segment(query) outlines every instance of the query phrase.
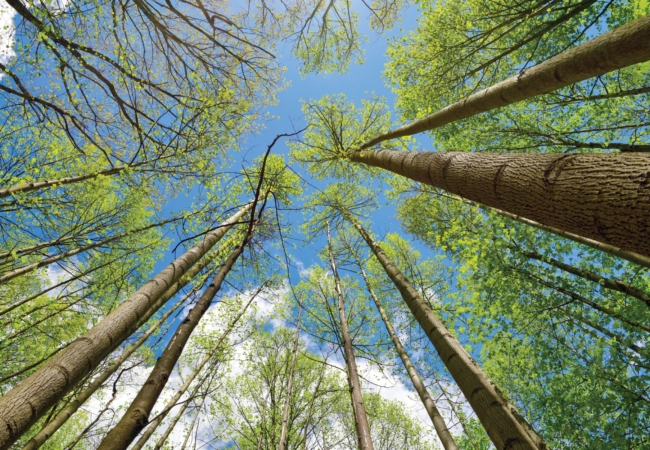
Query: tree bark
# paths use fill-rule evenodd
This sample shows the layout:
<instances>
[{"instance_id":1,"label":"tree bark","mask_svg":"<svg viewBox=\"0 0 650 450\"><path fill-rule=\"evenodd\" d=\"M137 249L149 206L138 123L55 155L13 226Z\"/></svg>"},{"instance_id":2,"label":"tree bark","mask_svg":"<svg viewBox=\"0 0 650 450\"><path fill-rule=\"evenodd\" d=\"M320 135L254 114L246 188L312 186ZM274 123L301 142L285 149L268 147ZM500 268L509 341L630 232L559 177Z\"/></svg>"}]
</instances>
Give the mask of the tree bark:
<instances>
[{"instance_id":1,"label":"tree bark","mask_svg":"<svg viewBox=\"0 0 650 450\"><path fill-rule=\"evenodd\" d=\"M621 280L606 278L586 269L577 268L550 257L541 255L537 252L526 252L522 254L529 258L538 260L571 274L593 282L607 289L617 291L636 298L644 302L650 309L650 294Z\"/></svg>"},{"instance_id":2,"label":"tree bark","mask_svg":"<svg viewBox=\"0 0 650 450\"><path fill-rule=\"evenodd\" d=\"M532 449L541 450L548 448L545 443L477 364L468 354L460 343L426 304L417 291L387 256L380 247L357 221L347 214L347 219L351 222L366 242L388 275L400 292L405 302L426 334L483 425L492 441L498 450Z\"/></svg>"},{"instance_id":3,"label":"tree bark","mask_svg":"<svg viewBox=\"0 0 650 450\"><path fill-rule=\"evenodd\" d=\"M360 383L347 320L345 313L345 306L339 278L332 250L329 222L327 223L327 232L330 264L332 269L338 300L338 306L341 328L341 332L344 350L344 355L347 368L347 374L356 429L359 447L359 450L374 450L373 444L371 438L370 429L365 408L363 401Z\"/></svg>"},{"instance_id":4,"label":"tree bark","mask_svg":"<svg viewBox=\"0 0 650 450\"><path fill-rule=\"evenodd\" d=\"M5 450L85 376L105 357L131 335L141 318L167 289L184 275L186 271L210 250L221 238L251 207L253 203L248 203L217 229L206 235L201 243L193 247L163 270L127 299L116 309L49 362L6 394L0 400L0 446L0 450Z\"/></svg>"},{"instance_id":5,"label":"tree bark","mask_svg":"<svg viewBox=\"0 0 650 450\"><path fill-rule=\"evenodd\" d=\"M635 64L644 62L650 59L650 14L597 37L586 43L564 52L540 64L525 70L519 74L472 95L426 117L376 137L361 145L360 149L367 149L381 142L434 129L453 122L559 89L569 85Z\"/></svg>"},{"instance_id":6,"label":"tree bark","mask_svg":"<svg viewBox=\"0 0 650 450\"><path fill-rule=\"evenodd\" d=\"M300 328L302 309L303 299L301 296L299 307L294 345L292 353L292 357L286 391L282 420L281 432L280 437L279 450L285 450L287 447L287 432L289 416L290 403L292 390L293 378L295 368L300 337Z\"/></svg>"},{"instance_id":7,"label":"tree bark","mask_svg":"<svg viewBox=\"0 0 650 450\"><path fill-rule=\"evenodd\" d=\"M370 283L363 267L359 261L357 261L369 292L377 308L399 356L433 424L437 434L445 450L457 450L458 448L443 418L435 404L422 380L417 372L400 340L395 331L379 299L376 295Z\"/></svg>"},{"instance_id":8,"label":"tree bark","mask_svg":"<svg viewBox=\"0 0 650 450\"><path fill-rule=\"evenodd\" d=\"M636 153L616 154L502 154L451 152L427 152L415 153L390 150L354 152L351 161L382 168L422 183L430 185L472 201L532 220L536 222L650 257L650 155Z\"/></svg>"},{"instance_id":9,"label":"tree bark","mask_svg":"<svg viewBox=\"0 0 650 450\"><path fill-rule=\"evenodd\" d=\"M154 332L164 322L179 308L193 292L185 296L173 307L161 316L137 341L125 348L122 354L105 370L83 391L72 400L54 419L48 422L21 450L36 450L64 424L121 366ZM213 259L230 245L230 239L219 248L211 252L197 264L190 268L184 276L170 287L151 307L138 323L137 328L145 323L170 299L175 295L195 276L210 263Z\"/></svg>"},{"instance_id":10,"label":"tree bark","mask_svg":"<svg viewBox=\"0 0 650 450\"><path fill-rule=\"evenodd\" d=\"M99 445L98 450L125 450L147 424L152 410L166 384L192 333L210 306L216 294L219 290L226 276L230 271L238 258L243 252L246 245L250 240L254 229L250 229L242 242L231 254L185 319L180 325L165 349L157 361L151 373L120 421L110 430Z\"/></svg>"},{"instance_id":11,"label":"tree bark","mask_svg":"<svg viewBox=\"0 0 650 450\"><path fill-rule=\"evenodd\" d=\"M249 300L229 324L225 331L221 334L217 341L209 350L199 363L195 366L193 370L187 377L183 384L169 401L166 406L149 425L141 437L130 450L138 450L142 448L171 410L189 388L191 384L220 348L224 341L232 331L253 301L265 286L262 286ZM161 437L155 448L162 447L166 438ZM171 428L167 436L172 432ZM172 423L169 427L173 428ZM200 386L204 380L199 383Z\"/></svg>"}]
</instances>

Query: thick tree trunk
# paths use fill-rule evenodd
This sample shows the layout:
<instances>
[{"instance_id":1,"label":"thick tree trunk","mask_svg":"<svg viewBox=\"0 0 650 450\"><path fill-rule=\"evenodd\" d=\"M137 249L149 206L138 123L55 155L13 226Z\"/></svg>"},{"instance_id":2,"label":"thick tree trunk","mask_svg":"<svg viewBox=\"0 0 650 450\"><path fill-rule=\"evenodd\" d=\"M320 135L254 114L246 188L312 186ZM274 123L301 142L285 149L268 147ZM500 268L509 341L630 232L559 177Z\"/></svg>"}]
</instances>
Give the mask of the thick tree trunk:
<instances>
[{"instance_id":1,"label":"thick tree trunk","mask_svg":"<svg viewBox=\"0 0 650 450\"><path fill-rule=\"evenodd\" d=\"M606 278L586 269L577 268L562 262L551 257L545 256L533 251L534 252L523 252L523 255L529 258L538 260L571 274L595 283L607 289L617 291L636 298L644 302L650 309L650 294L623 281L616 279L612 279Z\"/></svg>"},{"instance_id":2,"label":"thick tree trunk","mask_svg":"<svg viewBox=\"0 0 650 450\"><path fill-rule=\"evenodd\" d=\"M381 142L434 129L453 122L559 89L581 81L632 65L650 60L650 15L647 15L602 35L586 43L562 53L519 74L470 96L426 117L376 137L363 144L360 148L367 149Z\"/></svg>"},{"instance_id":3,"label":"thick tree trunk","mask_svg":"<svg viewBox=\"0 0 650 450\"><path fill-rule=\"evenodd\" d=\"M356 429L358 438L359 450L374 450L370 432L369 424L362 396L361 388L347 320L345 313L345 306L339 278L332 250L329 222L327 228L329 255L330 262L334 278L335 286L338 298L338 306L345 360L347 368L347 374Z\"/></svg>"},{"instance_id":4,"label":"thick tree trunk","mask_svg":"<svg viewBox=\"0 0 650 450\"><path fill-rule=\"evenodd\" d=\"M125 348L121 355L112 363L97 377L93 380L89 386L72 400L54 419L49 422L24 446L23 450L36 450L60 428L121 366L155 331L162 324L180 307L184 304L189 295L195 293L193 292L185 296L173 307L165 313L153 324L146 331L137 341ZM197 264L190 268L184 276L170 287L151 307L138 323L137 328L145 323L170 299L175 295L195 276L202 270L218 255L229 247L232 240L228 238L228 241L218 249L211 252Z\"/></svg>"},{"instance_id":5,"label":"thick tree trunk","mask_svg":"<svg viewBox=\"0 0 650 450\"><path fill-rule=\"evenodd\" d=\"M545 442L517 412L515 408L464 349L460 343L426 304L424 300L401 272L392 262L379 246L358 222L351 217L347 216L369 246L389 277L398 289L407 305L439 354L442 360L475 412L498 450L533 449L538 450L547 449Z\"/></svg>"},{"instance_id":6,"label":"thick tree trunk","mask_svg":"<svg viewBox=\"0 0 650 450\"><path fill-rule=\"evenodd\" d=\"M210 250L221 238L251 207L253 203L249 203L230 218L217 229L207 234L201 243L193 247L154 277L84 335L0 399L0 440L0 450L5 450L14 442L51 407L55 404L105 357L131 335L141 318L167 289L184 275L186 271Z\"/></svg>"},{"instance_id":7,"label":"thick tree trunk","mask_svg":"<svg viewBox=\"0 0 650 450\"><path fill-rule=\"evenodd\" d=\"M389 150L355 152L351 157L352 161L382 168L493 208L499 209L540 223L650 257L650 154L501 154L454 152L430 152L414 153Z\"/></svg>"},{"instance_id":8,"label":"thick tree trunk","mask_svg":"<svg viewBox=\"0 0 650 450\"><path fill-rule=\"evenodd\" d=\"M234 319L230 321L227 328L220 336L217 341L208 351L187 377L181 387L179 387L175 394L169 401L166 406L149 425L141 437L130 450L138 450L142 448L164 419L185 393L201 371L210 361L221 347L225 339L227 338L253 301L263 289L263 285L245 304ZM157 449L162 446L165 440L161 438L156 445ZM204 380L201 380L196 389L202 384ZM187 407L187 402L182 410ZM169 433L172 433L170 428Z\"/></svg>"},{"instance_id":9,"label":"thick tree trunk","mask_svg":"<svg viewBox=\"0 0 650 450\"><path fill-rule=\"evenodd\" d=\"M433 424L437 434L445 450L457 450L458 448L443 418L435 404L422 380L417 372L399 338L396 333L384 309L374 291L369 281L363 266L357 261L369 292L377 308L400 358Z\"/></svg>"},{"instance_id":10,"label":"thick tree trunk","mask_svg":"<svg viewBox=\"0 0 650 450\"><path fill-rule=\"evenodd\" d=\"M294 346L292 352L292 357L286 391L285 398L282 420L281 432L280 437L279 450L285 450L287 447L287 438L289 414L291 396L292 390L293 380L300 338L300 327L302 311L303 298L301 296L299 307L297 322L296 333L294 341Z\"/></svg>"},{"instance_id":11,"label":"thick tree trunk","mask_svg":"<svg viewBox=\"0 0 650 450\"><path fill-rule=\"evenodd\" d=\"M167 382L191 335L201 319L209 308L216 294L219 290L226 276L230 271L238 258L243 252L246 245L250 240L253 229L251 229L240 245L235 248L197 302L180 325L165 349L157 361L151 373L120 421L110 430L99 445L98 450L125 450L147 424L152 410Z\"/></svg>"},{"instance_id":12,"label":"thick tree trunk","mask_svg":"<svg viewBox=\"0 0 650 450\"><path fill-rule=\"evenodd\" d=\"M96 242L78 247L41 260L37 262L21 267L0 275L0 284L33 271L39 268L47 266L61 260L95 248L101 247L110 243L134 234L165 225L179 219L171 219L152 224L107 238Z\"/></svg>"}]
</instances>

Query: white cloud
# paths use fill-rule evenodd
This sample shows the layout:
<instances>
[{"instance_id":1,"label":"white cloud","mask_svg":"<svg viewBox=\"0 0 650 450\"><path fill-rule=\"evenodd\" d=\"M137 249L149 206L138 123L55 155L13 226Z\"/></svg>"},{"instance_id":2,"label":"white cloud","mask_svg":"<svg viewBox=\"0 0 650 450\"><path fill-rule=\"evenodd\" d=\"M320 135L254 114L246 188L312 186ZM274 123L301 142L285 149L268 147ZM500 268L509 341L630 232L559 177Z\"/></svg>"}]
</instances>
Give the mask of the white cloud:
<instances>
[{"instance_id":1,"label":"white cloud","mask_svg":"<svg viewBox=\"0 0 650 450\"><path fill-rule=\"evenodd\" d=\"M13 20L17 12L3 0L0 4L0 63L5 64L12 58L16 56L14 49L15 37L15 26ZM0 72L0 78L4 75Z\"/></svg>"}]
</instances>

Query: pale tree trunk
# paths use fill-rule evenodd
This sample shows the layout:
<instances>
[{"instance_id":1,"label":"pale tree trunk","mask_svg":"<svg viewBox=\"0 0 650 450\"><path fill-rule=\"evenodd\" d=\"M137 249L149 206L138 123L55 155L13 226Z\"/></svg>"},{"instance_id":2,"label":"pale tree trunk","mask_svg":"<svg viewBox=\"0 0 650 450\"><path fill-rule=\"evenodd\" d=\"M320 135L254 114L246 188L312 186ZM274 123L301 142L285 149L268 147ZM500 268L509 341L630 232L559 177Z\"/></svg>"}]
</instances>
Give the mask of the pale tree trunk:
<instances>
[{"instance_id":1,"label":"pale tree trunk","mask_svg":"<svg viewBox=\"0 0 650 450\"><path fill-rule=\"evenodd\" d=\"M520 450L541 450L547 448L546 444L525 420L465 350L460 343L428 306L418 292L387 256L380 247L357 221L348 215L347 217L366 242L388 275L400 292L405 302L426 334L449 371L475 412L497 449Z\"/></svg>"},{"instance_id":2,"label":"pale tree trunk","mask_svg":"<svg viewBox=\"0 0 650 450\"><path fill-rule=\"evenodd\" d=\"M548 93L569 85L635 64L644 62L650 59L650 14L597 37L586 43L564 52L542 63L527 69L519 74L461 100L426 117L369 140L359 148L366 149L384 141L410 135L437 128L447 124L540 95Z\"/></svg>"},{"instance_id":3,"label":"pale tree trunk","mask_svg":"<svg viewBox=\"0 0 650 450\"><path fill-rule=\"evenodd\" d=\"M636 153L616 154L499 154L459 152L426 152L414 153L389 150L355 152L350 156L352 161L382 168L422 183L427 184L475 202L532 220L536 222L650 257L650 155Z\"/></svg>"},{"instance_id":4,"label":"pale tree trunk","mask_svg":"<svg viewBox=\"0 0 650 450\"><path fill-rule=\"evenodd\" d=\"M302 296L299 303L299 308L297 322L296 331L292 353L292 357L286 391L283 413L280 439L279 450L285 450L287 447L287 432L289 416L290 404L294 374L300 338L300 328L303 300Z\"/></svg>"},{"instance_id":5,"label":"pale tree trunk","mask_svg":"<svg viewBox=\"0 0 650 450\"><path fill-rule=\"evenodd\" d=\"M254 227L252 227L243 240L235 249L224 263L197 302L180 325L156 363L151 373L120 421L110 430L99 445L98 450L125 450L149 421L149 416L154 406L166 384L191 335L201 319L207 311L220 288L226 276L230 271L250 240Z\"/></svg>"},{"instance_id":6,"label":"pale tree trunk","mask_svg":"<svg viewBox=\"0 0 650 450\"><path fill-rule=\"evenodd\" d=\"M160 412L154 420L149 423L147 428L141 437L130 450L138 450L142 448L164 419L185 393L204 367L205 367L220 349L224 341L229 335L254 300L264 288L266 286L262 286L255 292L238 313L229 323L227 328L219 337L217 341L208 351L187 377L182 385L168 402L166 407ZM156 445L157 449L162 446L165 439L160 439ZM197 390L203 382L203 380L198 383ZM171 428L167 436L172 432Z\"/></svg>"},{"instance_id":7,"label":"pale tree trunk","mask_svg":"<svg viewBox=\"0 0 650 450\"><path fill-rule=\"evenodd\" d=\"M302 449L307 450L307 443L309 431L309 424L311 420L313 412L313 407L323 379L326 372L327 365L326 365L328 357L324 362L314 391L314 395L309 405L306 418L302 441Z\"/></svg>"},{"instance_id":8,"label":"pale tree trunk","mask_svg":"<svg viewBox=\"0 0 650 450\"><path fill-rule=\"evenodd\" d=\"M338 296L338 306L341 328L341 335L343 343L345 361L347 368L347 376L350 390L351 400L359 446L359 450L372 450L374 449L371 437L369 424L362 396L361 388L347 320L345 313L345 306L339 278L333 255L330 233L329 222L328 225L328 243L330 264L333 272L335 288Z\"/></svg>"},{"instance_id":9,"label":"pale tree trunk","mask_svg":"<svg viewBox=\"0 0 650 450\"><path fill-rule=\"evenodd\" d=\"M197 413L194 418L190 427L184 439L183 443L181 447L181 450L185 450L189 441L189 439L199 418L201 409L202 409L205 402L206 397L204 396L202 399L201 403L197 409Z\"/></svg>"},{"instance_id":10,"label":"pale tree trunk","mask_svg":"<svg viewBox=\"0 0 650 450\"><path fill-rule=\"evenodd\" d=\"M538 260L566 272L597 284L607 289L617 291L636 298L644 302L650 308L650 294L621 280L606 278L586 269L577 268L550 257L544 256L537 252L531 252L525 251L521 254L529 258Z\"/></svg>"},{"instance_id":11,"label":"pale tree trunk","mask_svg":"<svg viewBox=\"0 0 650 450\"><path fill-rule=\"evenodd\" d=\"M135 168L162 160L167 159L172 156L168 156L126 165L98 171L92 173L75 176L66 177L58 179L38 181L16 185L8 188L0 189L0 198L12 195L18 193L23 193L50 187L54 187L81 182L87 180L96 178L100 176L109 176L114 175L126 170Z\"/></svg>"},{"instance_id":12,"label":"pale tree trunk","mask_svg":"<svg viewBox=\"0 0 650 450\"><path fill-rule=\"evenodd\" d=\"M39 268L47 266L61 260L89 250L100 247L110 243L134 234L165 225L179 219L171 219L152 224L107 238L90 244L84 245L50 257L45 258L37 262L21 267L0 275L0 284L33 271Z\"/></svg>"},{"instance_id":13,"label":"pale tree trunk","mask_svg":"<svg viewBox=\"0 0 650 450\"><path fill-rule=\"evenodd\" d=\"M23 447L23 450L36 450L60 428L119 368L178 308L182 306L185 302L195 291L192 291L178 302L159 319L147 329L139 339L124 349L121 355L112 363L97 377L91 382L89 386L72 400L64 409L60 411L54 419L50 421ZM170 287L151 307L138 323L137 328L148 321L165 303L175 295L195 276L211 262L218 255L228 248L233 239L228 239L226 243L219 248L211 252L197 264L190 268L184 276Z\"/></svg>"},{"instance_id":14,"label":"pale tree trunk","mask_svg":"<svg viewBox=\"0 0 650 450\"><path fill-rule=\"evenodd\" d=\"M639 265L650 268L650 257L646 256L611 245L581 236L556 228L544 225L529 219L495 208L486 206L464 198L441 193L441 195L487 211L491 211L508 218L533 227L549 232L614 256L622 258Z\"/></svg>"},{"instance_id":15,"label":"pale tree trunk","mask_svg":"<svg viewBox=\"0 0 650 450\"><path fill-rule=\"evenodd\" d=\"M163 293L184 275L187 270L209 251L234 224L238 222L251 207L253 203L248 203L217 229L207 234L201 243L193 247L173 262L123 302L111 313L41 368L10 391L0 399L0 419L4 426L0 427L0 450L5 450L57 402L111 352L132 334L140 320Z\"/></svg>"},{"instance_id":16,"label":"pale tree trunk","mask_svg":"<svg viewBox=\"0 0 650 450\"><path fill-rule=\"evenodd\" d=\"M399 356L433 424L437 434L445 450L457 450L458 448L443 418L430 395L395 331L384 309L374 291L372 287L365 271L359 260L356 260L361 272L369 292L377 308Z\"/></svg>"}]
</instances>

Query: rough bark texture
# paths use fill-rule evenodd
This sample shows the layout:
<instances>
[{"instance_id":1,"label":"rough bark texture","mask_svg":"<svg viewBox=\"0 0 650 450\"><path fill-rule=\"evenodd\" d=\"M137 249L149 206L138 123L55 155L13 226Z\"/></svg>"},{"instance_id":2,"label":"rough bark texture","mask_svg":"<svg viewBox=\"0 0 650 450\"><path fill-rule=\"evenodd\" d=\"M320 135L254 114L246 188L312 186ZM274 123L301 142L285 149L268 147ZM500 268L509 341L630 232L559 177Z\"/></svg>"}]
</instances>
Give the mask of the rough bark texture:
<instances>
[{"instance_id":1,"label":"rough bark texture","mask_svg":"<svg viewBox=\"0 0 650 450\"><path fill-rule=\"evenodd\" d=\"M536 252L523 252L526 257L541 261L567 272L598 284L607 289L614 290L634 297L644 302L650 308L650 294L621 280L605 278L589 270L577 268L550 257L542 255Z\"/></svg>"},{"instance_id":2,"label":"rough bark texture","mask_svg":"<svg viewBox=\"0 0 650 450\"><path fill-rule=\"evenodd\" d=\"M351 157L352 161L383 168L392 172L455 194L467 199L556 228L650 257L650 154L501 154L454 152L428 152L414 153L389 150L354 152Z\"/></svg>"},{"instance_id":3,"label":"rough bark texture","mask_svg":"<svg viewBox=\"0 0 650 450\"><path fill-rule=\"evenodd\" d=\"M631 22L570 50L564 52L515 76L474 94L426 117L376 137L363 144L360 148L365 149L384 141L410 135L437 128L446 124L556 90L575 83L632 65L650 60L650 14Z\"/></svg>"},{"instance_id":4,"label":"rough bark texture","mask_svg":"<svg viewBox=\"0 0 650 450\"><path fill-rule=\"evenodd\" d=\"M377 308L399 356L433 424L437 434L445 450L457 450L458 448L442 416L436 406L427 389L397 335L387 315L373 289L362 266L360 265L361 272L370 294Z\"/></svg>"},{"instance_id":5,"label":"rough bark texture","mask_svg":"<svg viewBox=\"0 0 650 450\"><path fill-rule=\"evenodd\" d=\"M119 368L154 332L164 322L185 302L189 294L181 299L178 303L164 314L153 324L149 328L137 341L125 348L121 355L97 377L93 380L89 386L76 397L35 435L23 448L23 450L36 450L60 428ZM211 252L197 264L188 270L184 276L170 287L152 306L140 320L136 328L147 322L157 311L195 276L203 269L219 254L224 251L229 244L230 240L216 250Z\"/></svg>"},{"instance_id":6,"label":"rough bark texture","mask_svg":"<svg viewBox=\"0 0 650 450\"><path fill-rule=\"evenodd\" d=\"M147 380L144 384L120 421L107 433L97 450L125 450L148 423L150 414L154 406L166 384L192 333L210 306L223 281L235 263L238 257L242 254L246 244L250 240L251 232L249 232L243 241L230 255L184 320L179 326L177 330L158 360Z\"/></svg>"},{"instance_id":7,"label":"rough bark texture","mask_svg":"<svg viewBox=\"0 0 650 450\"><path fill-rule=\"evenodd\" d=\"M0 399L0 449L5 450L85 376L104 358L130 336L143 316L157 299L211 248L250 208L250 203L229 219L218 229L206 235L203 241L178 258L132 295L110 314L45 365L10 391Z\"/></svg>"},{"instance_id":8,"label":"rough bark texture","mask_svg":"<svg viewBox=\"0 0 650 450\"><path fill-rule=\"evenodd\" d=\"M442 322L426 304L424 300L368 233L363 229L359 223L350 218L349 219L369 246L388 275L400 292L405 302L426 334L487 432L490 438L498 450L533 449L540 450L548 448L543 440L518 413L514 407L465 350L458 340L452 335Z\"/></svg>"},{"instance_id":9,"label":"rough bark texture","mask_svg":"<svg viewBox=\"0 0 650 450\"><path fill-rule=\"evenodd\" d=\"M285 450L287 447L287 439L289 415L291 394L292 392L293 377L295 369L297 355L300 337L300 328L303 298L300 299L297 322L296 333L294 342L294 346L292 350L292 357L287 386L282 419L282 423L279 446L279 450Z\"/></svg>"},{"instance_id":10,"label":"rough bark texture","mask_svg":"<svg viewBox=\"0 0 650 450\"><path fill-rule=\"evenodd\" d=\"M370 429L365 408L363 401L360 383L348 325L345 310L344 298L340 287L340 283L338 274L332 251L329 224L328 222L328 241L330 262L334 277L336 291L338 298L338 306L341 328L341 332L344 350L344 356L347 368L347 375L358 440L359 450L374 450L373 444L371 438Z\"/></svg>"},{"instance_id":11,"label":"rough bark texture","mask_svg":"<svg viewBox=\"0 0 650 450\"><path fill-rule=\"evenodd\" d=\"M141 437L130 450L138 450L142 448L164 419L185 393L201 371L210 361L221 347L224 341L229 335L255 298L263 290L262 286L249 300L242 308L234 319L230 321L228 326L220 336L217 341L208 351L187 377L184 382L178 389L174 395L167 403L165 407L149 425ZM161 447L171 432L176 421L172 421L167 431L158 441L155 448ZM209 374L198 381L196 388L190 397L194 396ZM185 402L180 410L184 411L187 408L188 402Z\"/></svg>"}]
</instances>

